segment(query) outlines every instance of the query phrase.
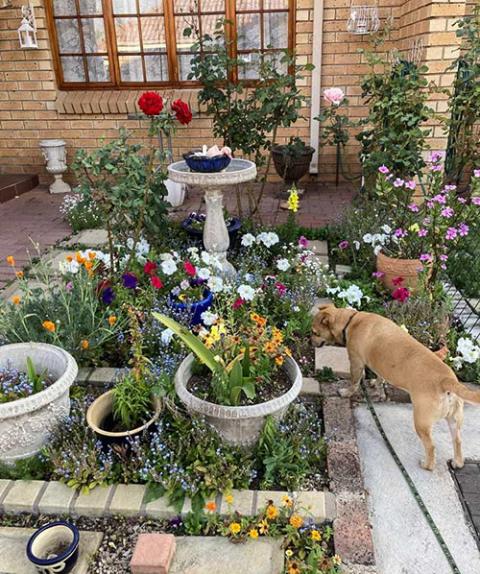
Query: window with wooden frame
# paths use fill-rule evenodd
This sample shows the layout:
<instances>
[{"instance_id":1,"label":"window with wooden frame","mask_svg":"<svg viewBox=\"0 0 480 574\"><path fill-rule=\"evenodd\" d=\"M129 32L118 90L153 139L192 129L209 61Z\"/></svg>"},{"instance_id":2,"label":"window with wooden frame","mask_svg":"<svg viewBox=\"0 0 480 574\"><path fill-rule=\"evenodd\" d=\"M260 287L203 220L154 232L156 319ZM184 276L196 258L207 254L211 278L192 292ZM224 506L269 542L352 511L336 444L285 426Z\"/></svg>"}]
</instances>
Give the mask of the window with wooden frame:
<instances>
[{"instance_id":1,"label":"window with wooden frame","mask_svg":"<svg viewBox=\"0 0 480 574\"><path fill-rule=\"evenodd\" d=\"M227 27L228 41L232 41L233 54L243 63L237 71L238 79L255 79L255 64L261 52L270 55L284 49L294 50L295 0L46 0L46 10L58 83L61 89L160 87L183 87L196 85L187 79L193 54L192 47L194 40L183 35L183 30L194 21L201 34L213 34L217 20L224 17L233 24Z\"/></svg>"}]
</instances>

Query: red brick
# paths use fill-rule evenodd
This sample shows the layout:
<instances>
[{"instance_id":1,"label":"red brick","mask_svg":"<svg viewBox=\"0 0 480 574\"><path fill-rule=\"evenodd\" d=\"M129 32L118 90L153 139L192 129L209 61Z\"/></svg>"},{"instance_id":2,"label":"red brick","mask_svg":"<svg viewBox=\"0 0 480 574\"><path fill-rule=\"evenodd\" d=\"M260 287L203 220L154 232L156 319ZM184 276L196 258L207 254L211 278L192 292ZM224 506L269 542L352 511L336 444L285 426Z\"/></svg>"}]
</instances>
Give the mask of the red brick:
<instances>
[{"instance_id":1,"label":"red brick","mask_svg":"<svg viewBox=\"0 0 480 574\"><path fill-rule=\"evenodd\" d=\"M144 533L139 536L130 564L131 574L167 574L174 555L176 546L175 537L171 534L149 533Z\"/></svg>"}]
</instances>

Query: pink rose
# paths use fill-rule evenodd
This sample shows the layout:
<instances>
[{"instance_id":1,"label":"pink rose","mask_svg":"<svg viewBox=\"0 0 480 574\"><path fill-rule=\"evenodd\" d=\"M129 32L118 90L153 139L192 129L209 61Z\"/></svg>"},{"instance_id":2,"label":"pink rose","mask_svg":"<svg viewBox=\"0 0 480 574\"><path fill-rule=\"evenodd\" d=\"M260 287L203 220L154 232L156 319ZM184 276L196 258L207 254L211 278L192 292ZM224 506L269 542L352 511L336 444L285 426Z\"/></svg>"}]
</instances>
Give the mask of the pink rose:
<instances>
[{"instance_id":1,"label":"pink rose","mask_svg":"<svg viewBox=\"0 0 480 574\"><path fill-rule=\"evenodd\" d=\"M324 100L338 107L345 97L343 90L339 88L329 88L324 90Z\"/></svg>"}]
</instances>

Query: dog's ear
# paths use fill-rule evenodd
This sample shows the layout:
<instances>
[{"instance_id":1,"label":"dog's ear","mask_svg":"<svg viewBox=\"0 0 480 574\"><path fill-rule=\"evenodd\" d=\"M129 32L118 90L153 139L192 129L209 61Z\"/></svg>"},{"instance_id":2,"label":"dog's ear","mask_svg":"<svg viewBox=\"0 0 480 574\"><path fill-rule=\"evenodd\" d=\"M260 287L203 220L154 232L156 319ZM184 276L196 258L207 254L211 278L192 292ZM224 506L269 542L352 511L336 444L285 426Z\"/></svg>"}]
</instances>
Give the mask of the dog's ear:
<instances>
[{"instance_id":1,"label":"dog's ear","mask_svg":"<svg viewBox=\"0 0 480 574\"><path fill-rule=\"evenodd\" d=\"M319 307L319 310L315 317L313 326L318 325L324 325L330 327L333 320L333 310L336 308L332 305L323 305Z\"/></svg>"}]
</instances>

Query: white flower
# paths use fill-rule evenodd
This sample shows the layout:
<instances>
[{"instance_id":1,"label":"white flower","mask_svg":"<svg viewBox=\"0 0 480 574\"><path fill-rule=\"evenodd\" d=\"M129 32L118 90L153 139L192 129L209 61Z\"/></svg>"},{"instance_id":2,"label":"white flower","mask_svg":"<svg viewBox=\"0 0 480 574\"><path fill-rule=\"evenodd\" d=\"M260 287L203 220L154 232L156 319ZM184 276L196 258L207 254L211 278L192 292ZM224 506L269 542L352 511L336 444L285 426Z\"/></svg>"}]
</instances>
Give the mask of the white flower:
<instances>
[{"instance_id":1,"label":"white flower","mask_svg":"<svg viewBox=\"0 0 480 574\"><path fill-rule=\"evenodd\" d=\"M457 346L457 353L459 353L464 361L470 364L476 363L480 358L480 346L476 345L472 340L464 337L460 337L458 341Z\"/></svg>"},{"instance_id":2,"label":"white flower","mask_svg":"<svg viewBox=\"0 0 480 574\"><path fill-rule=\"evenodd\" d=\"M363 242L369 244L373 242L373 235L369 233L368 233L364 235L362 239L363 239Z\"/></svg>"},{"instance_id":3,"label":"white flower","mask_svg":"<svg viewBox=\"0 0 480 574\"><path fill-rule=\"evenodd\" d=\"M237 291L240 297L244 300L248 301L252 301L253 300L255 295L255 291L252 287L248 285L243 284L238 287Z\"/></svg>"},{"instance_id":4,"label":"white flower","mask_svg":"<svg viewBox=\"0 0 480 574\"><path fill-rule=\"evenodd\" d=\"M168 329L163 330L161 334L161 340L163 344L168 345L169 345L174 333L173 332L171 329L167 328Z\"/></svg>"},{"instance_id":5,"label":"white flower","mask_svg":"<svg viewBox=\"0 0 480 574\"><path fill-rule=\"evenodd\" d=\"M326 289L327 294L334 294L332 295L339 293L341 290L341 288L337 286L338 287L332 288L330 287Z\"/></svg>"},{"instance_id":6,"label":"white flower","mask_svg":"<svg viewBox=\"0 0 480 574\"><path fill-rule=\"evenodd\" d=\"M380 244L378 245L376 245L374 249L374 254L377 255L382 251L382 245Z\"/></svg>"},{"instance_id":7,"label":"white flower","mask_svg":"<svg viewBox=\"0 0 480 574\"><path fill-rule=\"evenodd\" d=\"M253 282L255 278L253 274L249 273L245 273L244 277L245 281L249 282L249 283Z\"/></svg>"},{"instance_id":8,"label":"white flower","mask_svg":"<svg viewBox=\"0 0 480 574\"><path fill-rule=\"evenodd\" d=\"M189 255L190 260L194 263L198 263L199 261L199 249L196 247L191 247L187 249L187 251Z\"/></svg>"},{"instance_id":9,"label":"white flower","mask_svg":"<svg viewBox=\"0 0 480 574\"><path fill-rule=\"evenodd\" d=\"M204 325L209 326L213 325L217 320L218 319L218 315L207 310L208 311L204 311L201 315L201 318Z\"/></svg>"},{"instance_id":10,"label":"white flower","mask_svg":"<svg viewBox=\"0 0 480 574\"><path fill-rule=\"evenodd\" d=\"M110 254L100 251L96 251L96 259L103 263L103 264L106 268L110 268L111 264L111 261Z\"/></svg>"},{"instance_id":11,"label":"white flower","mask_svg":"<svg viewBox=\"0 0 480 574\"><path fill-rule=\"evenodd\" d=\"M257 242L260 242L264 244L268 248L274 245L279 242L279 238L277 234L273 232L261 232L257 237Z\"/></svg>"},{"instance_id":12,"label":"white flower","mask_svg":"<svg viewBox=\"0 0 480 574\"><path fill-rule=\"evenodd\" d=\"M300 311L300 307L299 306L295 306L292 308L294 312L298 312Z\"/></svg>"},{"instance_id":13,"label":"white flower","mask_svg":"<svg viewBox=\"0 0 480 574\"><path fill-rule=\"evenodd\" d=\"M287 259L283 258L284 259L279 259L277 262L277 268L282 271L286 271L289 269L290 265L289 261Z\"/></svg>"},{"instance_id":14,"label":"white flower","mask_svg":"<svg viewBox=\"0 0 480 574\"><path fill-rule=\"evenodd\" d=\"M206 268L199 268L197 272L198 277L203 280L206 280L210 278L211 274L210 270Z\"/></svg>"},{"instance_id":15,"label":"white flower","mask_svg":"<svg viewBox=\"0 0 480 574\"><path fill-rule=\"evenodd\" d=\"M162 261L173 260L173 256L171 253L167 252L159 255L159 259Z\"/></svg>"},{"instance_id":16,"label":"white flower","mask_svg":"<svg viewBox=\"0 0 480 574\"><path fill-rule=\"evenodd\" d=\"M452 364L454 368L454 369L458 371L462 369L464 362L462 358L463 357L457 356L452 359Z\"/></svg>"},{"instance_id":17,"label":"white flower","mask_svg":"<svg viewBox=\"0 0 480 574\"><path fill-rule=\"evenodd\" d=\"M386 224L382 226L382 230L387 234L391 234L392 232L392 228L388 225Z\"/></svg>"},{"instance_id":18,"label":"white flower","mask_svg":"<svg viewBox=\"0 0 480 574\"><path fill-rule=\"evenodd\" d=\"M359 306L363 297L363 293L361 289L356 285L350 285L348 288L341 291L337 294L338 297L347 301L349 305L354 306Z\"/></svg>"},{"instance_id":19,"label":"white flower","mask_svg":"<svg viewBox=\"0 0 480 574\"><path fill-rule=\"evenodd\" d=\"M222 278L217 276L214 276L210 277L207 284L209 288L213 293L217 293L222 291L224 286Z\"/></svg>"},{"instance_id":20,"label":"white flower","mask_svg":"<svg viewBox=\"0 0 480 574\"><path fill-rule=\"evenodd\" d=\"M250 233L244 234L241 240L241 245L245 247L249 247L253 245L255 241L255 236Z\"/></svg>"},{"instance_id":21,"label":"white flower","mask_svg":"<svg viewBox=\"0 0 480 574\"><path fill-rule=\"evenodd\" d=\"M190 284L188 280L182 280L180 284L180 288L183 290L187 290L190 286Z\"/></svg>"},{"instance_id":22,"label":"white flower","mask_svg":"<svg viewBox=\"0 0 480 574\"><path fill-rule=\"evenodd\" d=\"M353 245L354 243L354 246L357 251L359 250L361 245L359 241L355 240L354 239Z\"/></svg>"},{"instance_id":23,"label":"white flower","mask_svg":"<svg viewBox=\"0 0 480 574\"><path fill-rule=\"evenodd\" d=\"M162 260L161 267L163 272L167 275L173 275L178 269L177 265L176 264L173 260L174 259L167 259L163 261Z\"/></svg>"},{"instance_id":24,"label":"white flower","mask_svg":"<svg viewBox=\"0 0 480 574\"><path fill-rule=\"evenodd\" d=\"M212 261L210 260L212 259L210 254L206 251L203 251L201 254L201 258L204 264L205 263L206 265L210 265Z\"/></svg>"},{"instance_id":25,"label":"white flower","mask_svg":"<svg viewBox=\"0 0 480 574\"><path fill-rule=\"evenodd\" d=\"M71 261L63 261L59 263L59 269L62 274L70 273L75 274L79 271L80 267L80 264L74 259Z\"/></svg>"}]
</instances>

